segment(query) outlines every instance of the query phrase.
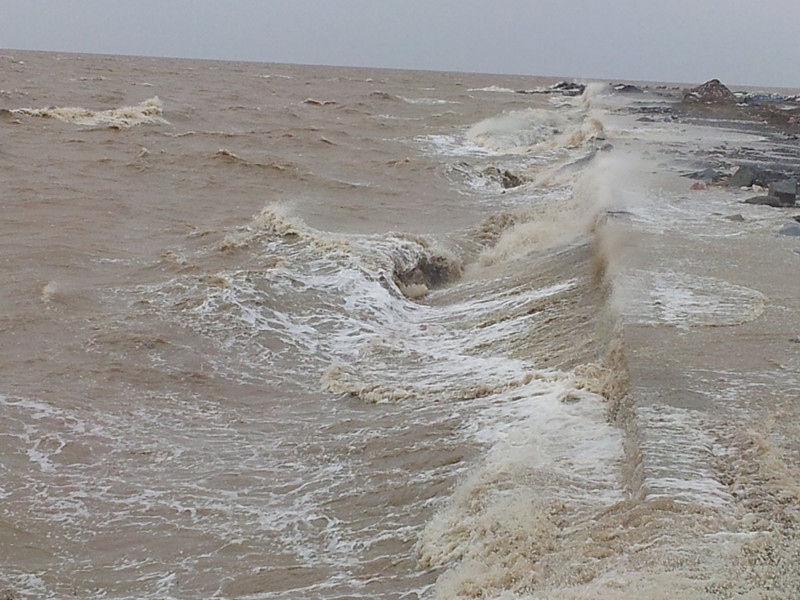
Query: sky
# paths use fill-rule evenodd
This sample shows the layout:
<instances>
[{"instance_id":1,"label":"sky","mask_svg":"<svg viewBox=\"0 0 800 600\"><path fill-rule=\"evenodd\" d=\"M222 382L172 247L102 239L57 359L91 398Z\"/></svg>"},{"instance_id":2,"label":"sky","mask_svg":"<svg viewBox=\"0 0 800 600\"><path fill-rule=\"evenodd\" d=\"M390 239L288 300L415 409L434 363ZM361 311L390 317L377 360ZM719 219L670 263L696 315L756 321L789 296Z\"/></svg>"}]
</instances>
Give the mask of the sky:
<instances>
[{"instance_id":1,"label":"sky","mask_svg":"<svg viewBox=\"0 0 800 600\"><path fill-rule=\"evenodd\" d=\"M729 85L800 88L800 3L796 0L527 0L27 0L20 2L1 0L0 48L155 56L536 75L593 80L699 83L715 77Z\"/></svg>"}]
</instances>

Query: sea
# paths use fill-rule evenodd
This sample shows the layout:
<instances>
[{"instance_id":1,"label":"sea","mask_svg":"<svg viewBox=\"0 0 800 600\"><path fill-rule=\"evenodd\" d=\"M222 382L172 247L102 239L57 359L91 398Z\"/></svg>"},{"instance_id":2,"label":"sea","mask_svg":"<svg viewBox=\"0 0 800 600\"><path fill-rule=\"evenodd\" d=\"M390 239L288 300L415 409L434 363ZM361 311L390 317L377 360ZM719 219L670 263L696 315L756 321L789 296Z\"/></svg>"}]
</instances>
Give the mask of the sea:
<instances>
[{"instance_id":1,"label":"sea","mask_svg":"<svg viewBox=\"0 0 800 600\"><path fill-rule=\"evenodd\" d=\"M0 51L0 588L3 598L417 600L791 599L800 585L800 241L781 232L798 211L742 203L755 191L695 183L685 175L710 166L729 173L742 164L800 166L798 140L746 120L676 117L681 86L591 81L564 84L555 78L13 51Z\"/></svg>"}]
</instances>

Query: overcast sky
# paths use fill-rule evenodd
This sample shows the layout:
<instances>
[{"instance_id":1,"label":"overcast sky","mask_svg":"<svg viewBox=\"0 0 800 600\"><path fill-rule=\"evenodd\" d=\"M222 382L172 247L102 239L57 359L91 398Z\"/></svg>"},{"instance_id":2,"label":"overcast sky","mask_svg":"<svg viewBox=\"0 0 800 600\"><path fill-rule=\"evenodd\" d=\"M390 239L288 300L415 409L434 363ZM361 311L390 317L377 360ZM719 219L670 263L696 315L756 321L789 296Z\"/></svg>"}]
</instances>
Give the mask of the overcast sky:
<instances>
[{"instance_id":1,"label":"overcast sky","mask_svg":"<svg viewBox=\"0 0 800 600\"><path fill-rule=\"evenodd\" d=\"M696 84L715 77L730 85L800 87L800 0L69 0L0 0L0 48L262 61L523 74L596 79L670 81Z\"/></svg>"}]
</instances>

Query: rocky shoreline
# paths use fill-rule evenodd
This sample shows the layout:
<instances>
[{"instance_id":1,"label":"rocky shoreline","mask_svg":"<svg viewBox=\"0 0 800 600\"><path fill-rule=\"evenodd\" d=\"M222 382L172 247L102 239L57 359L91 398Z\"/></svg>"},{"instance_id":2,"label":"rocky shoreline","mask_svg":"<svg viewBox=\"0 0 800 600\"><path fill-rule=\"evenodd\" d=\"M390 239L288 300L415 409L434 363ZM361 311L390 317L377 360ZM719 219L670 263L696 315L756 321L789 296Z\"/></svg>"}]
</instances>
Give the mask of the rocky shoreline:
<instances>
[{"instance_id":1,"label":"rocky shoreline","mask_svg":"<svg viewBox=\"0 0 800 600\"><path fill-rule=\"evenodd\" d=\"M758 134L769 142L770 152L746 146L729 146L723 142L712 150L694 153L683 176L691 180L690 189L694 191L704 190L712 186L751 191L753 195L743 200L745 204L769 206L784 211L788 222L776 231L776 235L800 237L800 213L790 210L800 208L800 95L785 96L774 93L732 91L717 79L713 79L693 88L640 88L633 86L611 86L622 93L650 94L649 101L636 103L634 111L643 113L637 120L645 122L666 122L718 127L735 131Z\"/></svg>"},{"instance_id":2,"label":"rocky shoreline","mask_svg":"<svg viewBox=\"0 0 800 600\"><path fill-rule=\"evenodd\" d=\"M759 133L770 141L773 150L769 154L745 147L726 150L722 148L714 157L708 156L702 168L685 175L697 181L691 187L696 190L712 185L753 191L754 195L742 201L747 204L762 205L784 210L789 220L776 231L776 235L800 237L800 214L790 210L800 207L800 126L800 95L788 96L758 93L754 94L735 93L715 79L687 91L676 107L678 118L691 122L701 121L706 125L719 123L727 128Z\"/></svg>"}]
</instances>

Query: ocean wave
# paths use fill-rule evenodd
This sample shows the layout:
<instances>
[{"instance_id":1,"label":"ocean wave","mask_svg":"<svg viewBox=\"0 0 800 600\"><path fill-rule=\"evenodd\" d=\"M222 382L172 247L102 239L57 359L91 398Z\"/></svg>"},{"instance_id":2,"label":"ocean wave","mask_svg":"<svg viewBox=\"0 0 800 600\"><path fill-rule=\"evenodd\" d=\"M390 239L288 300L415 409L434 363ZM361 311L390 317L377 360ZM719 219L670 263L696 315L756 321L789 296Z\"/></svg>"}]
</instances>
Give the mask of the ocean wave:
<instances>
[{"instance_id":1,"label":"ocean wave","mask_svg":"<svg viewBox=\"0 0 800 600\"><path fill-rule=\"evenodd\" d=\"M96 111L80 107L58 107L37 109L27 108L13 109L12 113L22 115L44 118L53 118L68 123L79 125L94 127L102 126L114 129L127 129L136 125L145 124L169 124L163 117L163 106L161 100L157 97L153 97L134 106L128 106L100 111Z\"/></svg>"},{"instance_id":2,"label":"ocean wave","mask_svg":"<svg viewBox=\"0 0 800 600\"><path fill-rule=\"evenodd\" d=\"M515 90L495 85L490 85L492 86L488 86L480 88L471 88L467 91L474 92L482 91L485 92L508 93L515 93Z\"/></svg>"},{"instance_id":3,"label":"ocean wave","mask_svg":"<svg viewBox=\"0 0 800 600\"><path fill-rule=\"evenodd\" d=\"M578 113L531 108L520 111L509 112L503 115L486 119L472 126L466 133L466 139L489 152L504 154L521 154L560 148L573 148L605 138L604 126L596 116Z\"/></svg>"}]
</instances>

